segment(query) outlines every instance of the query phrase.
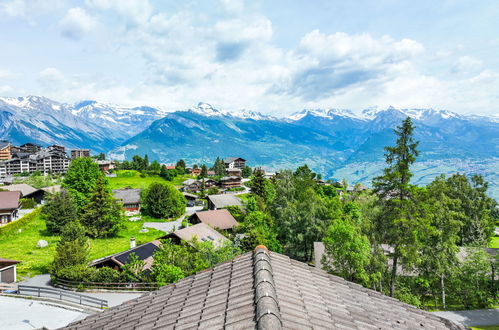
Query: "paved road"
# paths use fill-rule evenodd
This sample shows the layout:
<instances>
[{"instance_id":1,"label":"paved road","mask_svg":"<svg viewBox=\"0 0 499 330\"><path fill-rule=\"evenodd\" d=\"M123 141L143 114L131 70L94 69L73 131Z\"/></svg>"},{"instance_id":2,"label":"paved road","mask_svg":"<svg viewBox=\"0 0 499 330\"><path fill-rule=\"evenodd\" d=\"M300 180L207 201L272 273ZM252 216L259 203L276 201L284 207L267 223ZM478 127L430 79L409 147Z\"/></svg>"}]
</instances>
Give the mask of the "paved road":
<instances>
[{"instance_id":1,"label":"paved road","mask_svg":"<svg viewBox=\"0 0 499 330\"><path fill-rule=\"evenodd\" d=\"M28 299L0 296L1 315L0 320L0 329L18 330L31 329L40 329L44 326L50 329L58 328L85 317L89 315L80 311L66 308L66 307L46 302L32 300Z\"/></svg>"},{"instance_id":2,"label":"paved road","mask_svg":"<svg viewBox=\"0 0 499 330\"><path fill-rule=\"evenodd\" d=\"M197 206L193 207L187 207L186 209L186 213L175 221L165 222L146 222L142 225L145 227L152 228L162 231L166 233L169 233L178 229L181 227L183 219L203 209L203 206Z\"/></svg>"},{"instance_id":3,"label":"paved road","mask_svg":"<svg viewBox=\"0 0 499 330\"><path fill-rule=\"evenodd\" d=\"M103 299L108 301L108 306L110 307L118 305L124 302L138 297L144 293L125 292L121 293L107 292L77 292L80 294L96 298ZM63 290L59 288L55 288L49 284L50 282L50 275L46 274L42 275L38 275L18 283L24 285L34 286L41 287L46 287L61 290ZM72 290L67 292L73 292Z\"/></svg>"},{"instance_id":4,"label":"paved road","mask_svg":"<svg viewBox=\"0 0 499 330\"><path fill-rule=\"evenodd\" d=\"M488 309L484 310L479 310L457 311L452 311L432 312L437 315L445 318L462 324L466 326L492 325L499 325L499 309Z\"/></svg>"}]
</instances>

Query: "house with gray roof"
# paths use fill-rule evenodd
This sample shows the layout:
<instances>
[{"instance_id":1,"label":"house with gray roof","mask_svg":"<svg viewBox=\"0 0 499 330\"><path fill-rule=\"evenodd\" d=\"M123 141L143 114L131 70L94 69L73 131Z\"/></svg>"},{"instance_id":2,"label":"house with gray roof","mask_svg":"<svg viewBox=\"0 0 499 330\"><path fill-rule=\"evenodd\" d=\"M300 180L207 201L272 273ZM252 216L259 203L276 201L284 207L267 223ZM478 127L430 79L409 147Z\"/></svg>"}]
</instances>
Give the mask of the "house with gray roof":
<instances>
[{"instance_id":1,"label":"house with gray roof","mask_svg":"<svg viewBox=\"0 0 499 330\"><path fill-rule=\"evenodd\" d=\"M141 194L141 189L134 189L126 188L124 189L117 189L113 190L114 197L119 200L123 203L123 208L128 211L136 211L140 210Z\"/></svg>"},{"instance_id":2,"label":"house with gray roof","mask_svg":"<svg viewBox=\"0 0 499 330\"><path fill-rule=\"evenodd\" d=\"M220 194L216 195L209 195L207 196L208 204L208 209L213 210L225 208L231 206L238 206L242 207L243 205L240 199L237 197L231 194Z\"/></svg>"},{"instance_id":3,"label":"house with gray roof","mask_svg":"<svg viewBox=\"0 0 499 330\"><path fill-rule=\"evenodd\" d=\"M266 329L270 330L293 329L443 329L465 330L463 326L379 293L289 258L281 254L268 251L264 246L258 246L255 251L246 253L232 260L203 271L123 304L69 324L65 329L210 329Z\"/></svg>"},{"instance_id":4,"label":"house with gray roof","mask_svg":"<svg viewBox=\"0 0 499 330\"><path fill-rule=\"evenodd\" d=\"M171 240L174 244L179 244L183 241L185 242L189 242L196 238L200 242L204 242L208 241L212 242L214 247L218 247L229 241L228 239L210 226L204 223L198 223L175 231L161 238L162 239L167 238Z\"/></svg>"},{"instance_id":5,"label":"house with gray roof","mask_svg":"<svg viewBox=\"0 0 499 330\"><path fill-rule=\"evenodd\" d=\"M37 204L41 203L44 197L45 191L42 189L38 189L24 183L20 183L22 184L14 184L6 186L4 186L0 189L2 189L10 191L17 191L21 192L21 198L28 199L33 199Z\"/></svg>"},{"instance_id":6,"label":"house with gray roof","mask_svg":"<svg viewBox=\"0 0 499 330\"><path fill-rule=\"evenodd\" d=\"M226 169L243 169L246 165L246 160L242 158L238 157L228 157L224 159L224 162Z\"/></svg>"}]
</instances>

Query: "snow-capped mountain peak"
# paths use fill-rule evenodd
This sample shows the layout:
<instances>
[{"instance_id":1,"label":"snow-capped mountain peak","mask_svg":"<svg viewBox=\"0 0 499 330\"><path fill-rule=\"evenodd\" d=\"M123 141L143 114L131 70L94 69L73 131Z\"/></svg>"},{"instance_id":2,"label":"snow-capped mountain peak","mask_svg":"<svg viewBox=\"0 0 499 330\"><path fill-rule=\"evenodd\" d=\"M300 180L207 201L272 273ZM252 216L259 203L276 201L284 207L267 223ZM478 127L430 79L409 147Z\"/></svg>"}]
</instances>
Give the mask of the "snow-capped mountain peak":
<instances>
[{"instance_id":1,"label":"snow-capped mountain peak","mask_svg":"<svg viewBox=\"0 0 499 330\"><path fill-rule=\"evenodd\" d=\"M341 117L358 118L352 111L343 109L338 109L332 108L334 109L305 109L299 112L294 113L286 118L292 121L297 121L309 115L316 117L321 117L325 118L332 119L336 117Z\"/></svg>"},{"instance_id":2,"label":"snow-capped mountain peak","mask_svg":"<svg viewBox=\"0 0 499 330\"><path fill-rule=\"evenodd\" d=\"M226 116L230 113L215 108L211 105L207 103L201 102L199 102L197 106L188 110L189 111L208 117L217 117Z\"/></svg>"}]
</instances>

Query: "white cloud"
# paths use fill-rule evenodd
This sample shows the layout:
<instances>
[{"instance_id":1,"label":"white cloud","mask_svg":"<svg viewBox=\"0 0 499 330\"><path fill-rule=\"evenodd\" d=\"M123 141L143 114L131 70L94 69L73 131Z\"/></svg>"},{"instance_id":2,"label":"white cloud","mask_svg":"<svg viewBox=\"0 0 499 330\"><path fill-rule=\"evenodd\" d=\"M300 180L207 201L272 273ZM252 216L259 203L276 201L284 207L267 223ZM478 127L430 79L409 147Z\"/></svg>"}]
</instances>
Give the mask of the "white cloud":
<instances>
[{"instance_id":1,"label":"white cloud","mask_svg":"<svg viewBox=\"0 0 499 330\"><path fill-rule=\"evenodd\" d=\"M61 30L61 34L65 37L75 40L81 39L85 33L92 31L96 26L96 22L94 18L88 15L84 9L79 7L75 7L68 10L66 15L59 23Z\"/></svg>"},{"instance_id":2,"label":"white cloud","mask_svg":"<svg viewBox=\"0 0 499 330\"><path fill-rule=\"evenodd\" d=\"M230 14L237 14L243 12L245 6L244 1L245 0L221 0L220 2L222 6L223 10Z\"/></svg>"},{"instance_id":3,"label":"white cloud","mask_svg":"<svg viewBox=\"0 0 499 330\"><path fill-rule=\"evenodd\" d=\"M85 3L88 7L97 9L102 10L110 10L115 12L122 17L129 23L139 24L147 22L153 13L153 8L149 1L150 0L86 0Z\"/></svg>"},{"instance_id":4,"label":"white cloud","mask_svg":"<svg viewBox=\"0 0 499 330\"><path fill-rule=\"evenodd\" d=\"M48 67L39 72L37 80L41 87L44 92L57 90L58 92L62 88L66 88L66 81L64 75L57 69L52 67Z\"/></svg>"},{"instance_id":5,"label":"white cloud","mask_svg":"<svg viewBox=\"0 0 499 330\"><path fill-rule=\"evenodd\" d=\"M483 67L483 62L480 60L476 58L469 56L460 56L457 62L452 69L454 73L461 73L465 74L476 73L480 71Z\"/></svg>"},{"instance_id":6,"label":"white cloud","mask_svg":"<svg viewBox=\"0 0 499 330\"><path fill-rule=\"evenodd\" d=\"M0 2L0 17L3 15L13 17L19 17L24 19L28 21L29 23L34 24L34 17L46 14L55 10L63 5L63 0L4 0Z\"/></svg>"}]
</instances>

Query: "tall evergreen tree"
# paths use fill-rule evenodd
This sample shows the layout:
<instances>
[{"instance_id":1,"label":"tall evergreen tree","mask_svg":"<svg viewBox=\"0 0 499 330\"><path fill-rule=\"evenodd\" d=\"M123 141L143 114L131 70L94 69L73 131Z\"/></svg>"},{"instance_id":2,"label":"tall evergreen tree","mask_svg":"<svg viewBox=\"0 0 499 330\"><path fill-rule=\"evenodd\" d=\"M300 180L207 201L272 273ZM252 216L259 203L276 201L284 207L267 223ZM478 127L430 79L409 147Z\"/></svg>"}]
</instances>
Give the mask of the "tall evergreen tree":
<instances>
[{"instance_id":1,"label":"tall evergreen tree","mask_svg":"<svg viewBox=\"0 0 499 330\"><path fill-rule=\"evenodd\" d=\"M224 176L226 172L224 161L218 157L217 157L213 166L213 171L214 171L216 176Z\"/></svg>"},{"instance_id":2,"label":"tall evergreen tree","mask_svg":"<svg viewBox=\"0 0 499 330\"><path fill-rule=\"evenodd\" d=\"M45 204L42 213L46 223L47 231L53 234L59 234L67 223L75 221L78 219L77 208L74 199L68 191L63 188L61 191L50 195Z\"/></svg>"},{"instance_id":3,"label":"tall evergreen tree","mask_svg":"<svg viewBox=\"0 0 499 330\"><path fill-rule=\"evenodd\" d=\"M206 178L208 177L208 173L207 166L204 164L202 164L201 168L201 172L199 176L201 178Z\"/></svg>"},{"instance_id":4,"label":"tall evergreen tree","mask_svg":"<svg viewBox=\"0 0 499 330\"><path fill-rule=\"evenodd\" d=\"M105 178L101 176L97 181L95 188L89 200L88 204L84 207L81 222L85 227L89 236L94 237L106 237L115 235L122 225L124 217L121 206L106 186Z\"/></svg>"},{"instance_id":5,"label":"tall evergreen tree","mask_svg":"<svg viewBox=\"0 0 499 330\"><path fill-rule=\"evenodd\" d=\"M263 198L264 198L265 194L265 180L264 173L261 168L256 168L253 173L253 178L251 182L251 193L252 193Z\"/></svg>"},{"instance_id":6,"label":"tall evergreen tree","mask_svg":"<svg viewBox=\"0 0 499 330\"><path fill-rule=\"evenodd\" d=\"M412 201L413 188L410 184L411 175L410 167L414 162L419 153L417 149L418 143L414 139L414 125L408 116L394 131L397 137L395 147L385 147L385 159L388 166L383 170L383 174L373 179L374 192L378 194L382 212L375 225L376 231L381 238L379 241L383 241L393 246L394 250L390 281L390 296L394 296L396 285L396 280L398 265L401 258L410 263L414 261L417 252L418 234L418 225L414 218L414 205Z\"/></svg>"}]
</instances>

